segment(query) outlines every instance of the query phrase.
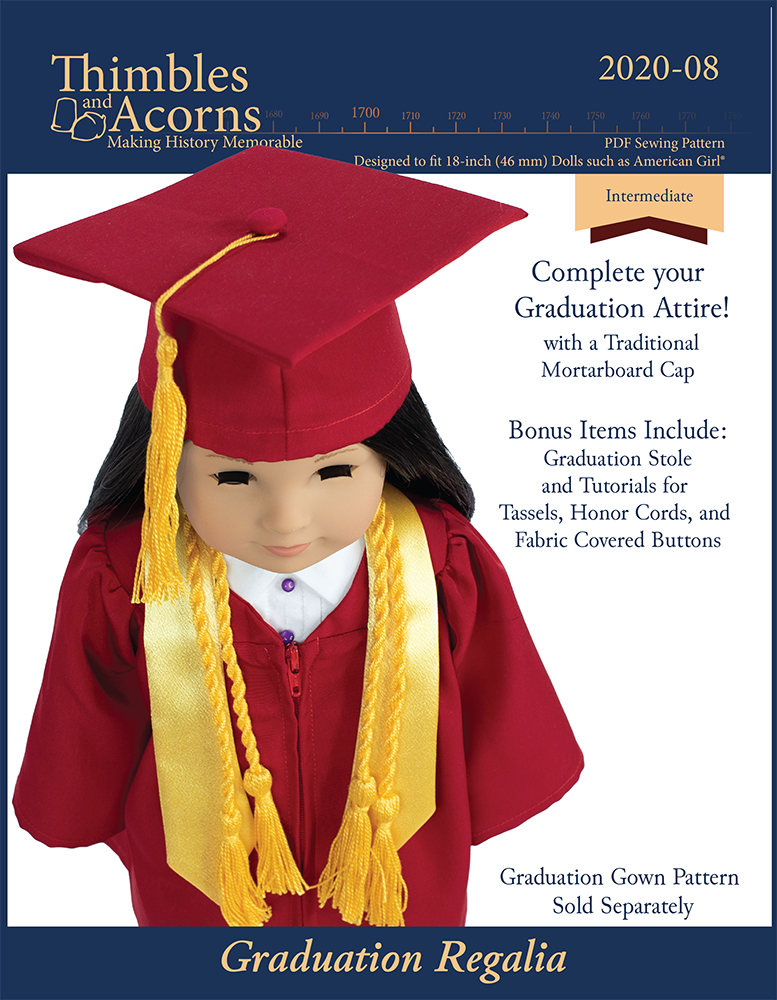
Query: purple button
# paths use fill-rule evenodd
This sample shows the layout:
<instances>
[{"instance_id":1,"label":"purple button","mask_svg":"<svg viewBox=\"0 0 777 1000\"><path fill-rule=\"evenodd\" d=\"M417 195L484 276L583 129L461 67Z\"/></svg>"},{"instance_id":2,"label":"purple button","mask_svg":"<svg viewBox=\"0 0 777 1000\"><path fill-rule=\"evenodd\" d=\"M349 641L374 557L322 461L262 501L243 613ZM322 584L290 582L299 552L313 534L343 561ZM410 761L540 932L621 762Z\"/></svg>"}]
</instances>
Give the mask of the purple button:
<instances>
[{"instance_id":1,"label":"purple button","mask_svg":"<svg viewBox=\"0 0 777 1000\"><path fill-rule=\"evenodd\" d=\"M289 630L282 630L279 634L285 644L288 644L294 641L294 633Z\"/></svg>"},{"instance_id":2,"label":"purple button","mask_svg":"<svg viewBox=\"0 0 777 1000\"><path fill-rule=\"evenodd\" d=\"M288 593L293 591L295 588L295 582L292 578L287 578L283 580L281 585L283 590Z\"/></svg>"}]
</instances>

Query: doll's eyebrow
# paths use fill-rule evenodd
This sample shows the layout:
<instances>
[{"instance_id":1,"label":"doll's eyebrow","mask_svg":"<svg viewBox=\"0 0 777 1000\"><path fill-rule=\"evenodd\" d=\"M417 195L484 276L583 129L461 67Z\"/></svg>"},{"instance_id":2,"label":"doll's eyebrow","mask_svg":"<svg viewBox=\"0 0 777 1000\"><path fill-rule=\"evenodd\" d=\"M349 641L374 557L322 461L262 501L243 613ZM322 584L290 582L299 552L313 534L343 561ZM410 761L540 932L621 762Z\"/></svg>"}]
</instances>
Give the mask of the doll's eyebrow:
<instances>
[{"instance_id":1,"label":"doll's eyebrow","mask_svg":"<svg viewBox=\"0 0 777 1000\"><path fill-rule=\"evenodd\" d=\"M343 449L322 455L315 459L316 464L329 459L337 455L344 454L357 450L353 447ZM221 455L213 453L209 453L207 457L232 462L250 465L255 464L245 460Z\"/></svg>"},{"instance_id":2,"label":"doll's eyebrow","mask_svg":"<svg viewBox=\"0 0 777 1000\"><path fill-rule=\"evenodd\" d=\"M316 464L329 459L337 455L344 454L355 451L357 449L353 448L347 448L320 456L315 460Z\"/></svg>"},{"instance_id":3,"label":"doll's eyebrow","mask_svg":"<svg viewBox=\"0 0 777 1000\"><path fill-rule=\"evenodd\" d=\"M222 460L231 462L235 462L245 464L254 464L246 460L219 455L214 453L210 453L207 457L210 458L214 458Z\"/></svg>"}]
</instances>

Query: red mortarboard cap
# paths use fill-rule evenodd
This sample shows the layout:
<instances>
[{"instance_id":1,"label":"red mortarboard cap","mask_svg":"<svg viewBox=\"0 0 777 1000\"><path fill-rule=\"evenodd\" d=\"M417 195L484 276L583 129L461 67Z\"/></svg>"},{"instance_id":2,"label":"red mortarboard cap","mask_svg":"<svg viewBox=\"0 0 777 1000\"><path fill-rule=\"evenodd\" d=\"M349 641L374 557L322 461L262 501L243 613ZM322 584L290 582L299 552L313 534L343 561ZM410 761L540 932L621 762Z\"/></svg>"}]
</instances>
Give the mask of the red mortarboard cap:
<instances>
[{"instance_id":1,"label":"red mortarboard cap","mask_svg":"<svg viewBox=\"0 0 777 1000\"><path fill-rule=\"evenodd\" d=\"M255 146L158 192L19 244L14 251L22 262L86 280L106 283L154 302L175 283L233 241L252 232L276 237L238 247L201 272L171 297L163 312L164 326L180 344L174 374L187 402L187 438L223 454L256 462L308 457L363 440L385 425L403 401L410 385L410 364L393 300L490 234L527 214L520 209L429 183L294 152ZM150 409L158 370L155 354L158 335L152 312L138 386Z\"/></svg>"}]
</instances>

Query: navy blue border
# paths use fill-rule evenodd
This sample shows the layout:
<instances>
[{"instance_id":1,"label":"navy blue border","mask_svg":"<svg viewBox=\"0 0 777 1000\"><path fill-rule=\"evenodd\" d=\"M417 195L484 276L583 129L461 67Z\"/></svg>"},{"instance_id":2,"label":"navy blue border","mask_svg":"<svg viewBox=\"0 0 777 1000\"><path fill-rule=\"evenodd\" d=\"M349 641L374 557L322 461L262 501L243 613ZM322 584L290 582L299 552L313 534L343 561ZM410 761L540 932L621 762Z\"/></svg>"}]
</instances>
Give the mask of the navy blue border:
<instances>
[{"instance_id":1,"label":"navy blue border","mask_svg":"<svg viewBox=\"0 0 777 1000\"><path fill-rule=\"evenodd\" d=\"M10 929L5 932L5 962L12 960L14 969L5 973L3 1000L130 1000L141 997L151 1000L212 1000L216 998L384 998L470 1000L483 997L564 1000L771 1000L774 996L774 936L770 928L638 928L491 928L359 929L321 928L255 929ZM238 967L240 957L258 952L288 952L287 966L311 938L311 954L332 952L332 963L345 952L365 950L365 971L264 971L265 959L259 972L229 973L221 967L221 956L231 941L253 941L253 947L238 946L227 960ZM497 964L498 980L482 982L485 955L526 950L531 939L549 944L548 952L567 951L563 972L502 972ZM369 965L378 940L383 946L379 954L420 952L420 971L369 972ZM437 971L447 941L465 942L458 972L448 960L443 971ZM465 962L472 956L474 972L467 972Z\"/></svg>"},{"instance_id":2,"label":"navy blue border","mask_svg":"<svg viewBox=\"0 0 777 1000\"><path fill-rule=\"evenodd\" d=\"M235 106L241 115L241 136L262 139L284 135L306 152L351 161L355 153L367 158L410 157L404 172L420 172L432 154L442 152L445 172L499 171L565 173L629 171L618 164L618 151L633 152L633 139L644 134L659 137L725 139L725 160L711 165L697 162L698 149L685 149L692 163L671 166L672 172L768 172L770 168L769 0L2 0L4 169L10 172L39 172L43 163L58 172L192 172L213 162L214 153L196 148L173 148L166 144L170 130L153 132L177 105L193 112L197 104ZM203 52L203 78L216 65L250 67L245 91L138 93L129 100L139 128L133 128L127 109L112 137L163 140L161 154L147 143L123 151L108 143L108 135L89 142L82 131L77 142L48 129L56 98L64 95L64 58L52 65L49 56L89 52L89 64L102 69L106 91L89 93L102 98L109 131L121 115L121 94L109 94L112 56L118 54L119 80L126 65L161 66L167 74L166 53L176 52L176 63L195 73L193 54ZM203 122L215 132L181 128L185 112L178 112L179 139L210 137L220 140L215 156L224 158L237 147L224 147L223 140L232 138L230 124L219 133L214 111ZM260 132L242 118L247 106L282 110L282 117L263 120ZM604 136L632 140L631 147L603 143ZM78 94L79 63L71 62L76 98ZM634 120L640 108L650 117ZM609 70L605 56L618 60Z\"/></svg>"},{"instance_id":3,"label":"navy blue border","mask_svg":"<svg viewBox=\"0 0 777 1000\"><path fill-rule=\"evenodd\" d=\"M427 128L450 129L445 114L452 108L465 109L474 134L463 127L445 138L451 154L476 161L488 156L492 163L451 165L446 172L491 172L499 155L531 160L548 155L550 141L562 160L577 150L585 157L602 154L602 135L586 116L592 108L604 108L608 127L632 135L635 91L624 83L603 92L597 56L604 51L665 52L680 65L689 52L719 52L727 75L712 87L692 89L686 79L647 82L638 94L651 108L650 124L667 132L678 127L672 115L693 100L692 132L717 134L725 109L740 115L727 121L726 159L719 172L772 172L773 145L770 66L772 0L584 0L371 0L223 0L116 0L1 0L2 54L3 179L10 172L185 172L205 167L213 157L195 149L158 156L148 150L120 156L101 145L73 142L39 124L50 119L55 91L48 59L50 52L112 52L118 45L140 64L151 65L167 52L194 53L206 48L226 64L245 63L256 68L252 86L262 108L283 106L285 133L304 139L303 151L347 160L360 148L366 156L429 156L437 146L421 129L405 136L394 130L401 109L419 107ZM2 898L2 998L67 998L344 997L493 997L712 1000L768 1000L777 996L774 918L771 928L416 928L404 930L297 928L245 932L225 929L8 928L6 898ZM247 938L266 951L299 951L308 936L319 951L375 950L420 951L423 968L417 973L227 973L219 956L229 942ZM435 972L444 940L464 941L468 954L523 950L531 938L567 953L563 973L503 973L497 983L481 983L477 973ZM308 132L313 86L316 107L326 104L332 129L345 128L353 101L379 106L392 132L365 131L363 137ZM488 134L490 113L508 102L524 135ZM564 163L541 167L546 172L578 173L603 168ZM537 117L543 108L560 111L544 125ZM537 170L514 162L498 169ZM322 40L338 38L336 50Z\"/></svg>"}]
</instances>

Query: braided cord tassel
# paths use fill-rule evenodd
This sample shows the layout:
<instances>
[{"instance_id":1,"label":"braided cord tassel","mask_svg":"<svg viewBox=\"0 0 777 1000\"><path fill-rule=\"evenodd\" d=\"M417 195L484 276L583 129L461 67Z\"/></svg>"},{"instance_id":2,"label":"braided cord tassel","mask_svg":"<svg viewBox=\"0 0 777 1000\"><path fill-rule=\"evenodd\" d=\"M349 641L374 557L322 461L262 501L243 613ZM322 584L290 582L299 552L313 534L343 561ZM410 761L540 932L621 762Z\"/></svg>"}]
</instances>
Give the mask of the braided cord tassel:
<instances>
[{"instance_id":1,"label":"braided cord tassel","mask_svg":"<svg viewBox=\"0 0 777 1000\"><path fill-rule=\"evenodd\" d=\"M258 894L263 898L266 892L279 894L290 893L301 895L309 888L304 881L292 854L271 793L272 777L268 769L262 765L245 697L246 691L244 679L235 652L231 627L226 566L222 553L213 552L214 586L220 642L224 661L231 684L231 694L243 745L249 766L243 777L244 790L254 798L254 827L256 848L258 857L256 878Z\"/></svg>"},{"instance_id":2,"label":"braided cord tassel","mask_svg":"<svg viewBox=\"0 0 777 1000\"><path fill-rule=\"evenodd\" d=\"M205 269L236 248L277 236L278 232L266 235L246 235L230 243L176 282L156 300L154 314L159 337L157 345L157 380L152 407L151 432L146 455L145 504L141 533L141 542L131 601L135 603L174 599L181 595L182 579L177 559L176 549L179 515L176 497L178 465L182 451L186 422L186 403L174 380L173 367L178 351L177 341L165 331L162 319L163 307L179 289Z\"/></svg>"},{"instance_id":3,"label":"braided cord tassel","mask_svg":"<svg viewBox=\"0 0 777 1000\"><path fill-rule=\"evenodd\" d=\"M248 853L239 835L241 820L235 796L232 769L233 735L229 709L223 692L222 659L209 627L203 583L203 577L212 572L206 550L186 517L184 523L190 599L194 624L206 674L205 681L216 725L221 762L222 782L222 819L223 836L218 859L218 878L221 894L221 909L224 919L229 926L262 926L271 915L271 911L257 887L251 874Z\"/></svg>"},{"instance_id":4,"label":"braided cord tassel","mask_svg":"<svg viewBox=\"0 0 777 1000\"><path fill-rule=\"evenodd\" d=\"M173 366L178 350L176 339L167 334L161 324L161 308L157 307L159 337L157 348L158 372L152 410L151 433L147 449L144 492L145 504L141 533L141 544L135 576L132 599L134 603L173 599L180 595L182 581L177 559L176 540L179 523L179 514L176 496L178 463L182 451L186 421L186 405L173 377Z\"/></svg>"},{"instance_id":5,"label":"braided cord tassel","mask_svg":"<svg viewBox=\"0 0 777 1000\"><path fill-rule=\"evenodd\" d=\"M350 784L347 803L340 829L331 846L327 864L319 880L318 893L320 907L330 899L345 921L354 924L361 924L366 909L371 855L372 827L368 812L377 799L377 785L370 771L370 759L373 745L381 666L386 648L388 623L388 564L385 532L386 510L385 503L382 498L376 514L366 534L368 549L374 551L374 574L375 620L368 653L364 689L355 758L355 775Z\"/></svg>"}]
</instances>

